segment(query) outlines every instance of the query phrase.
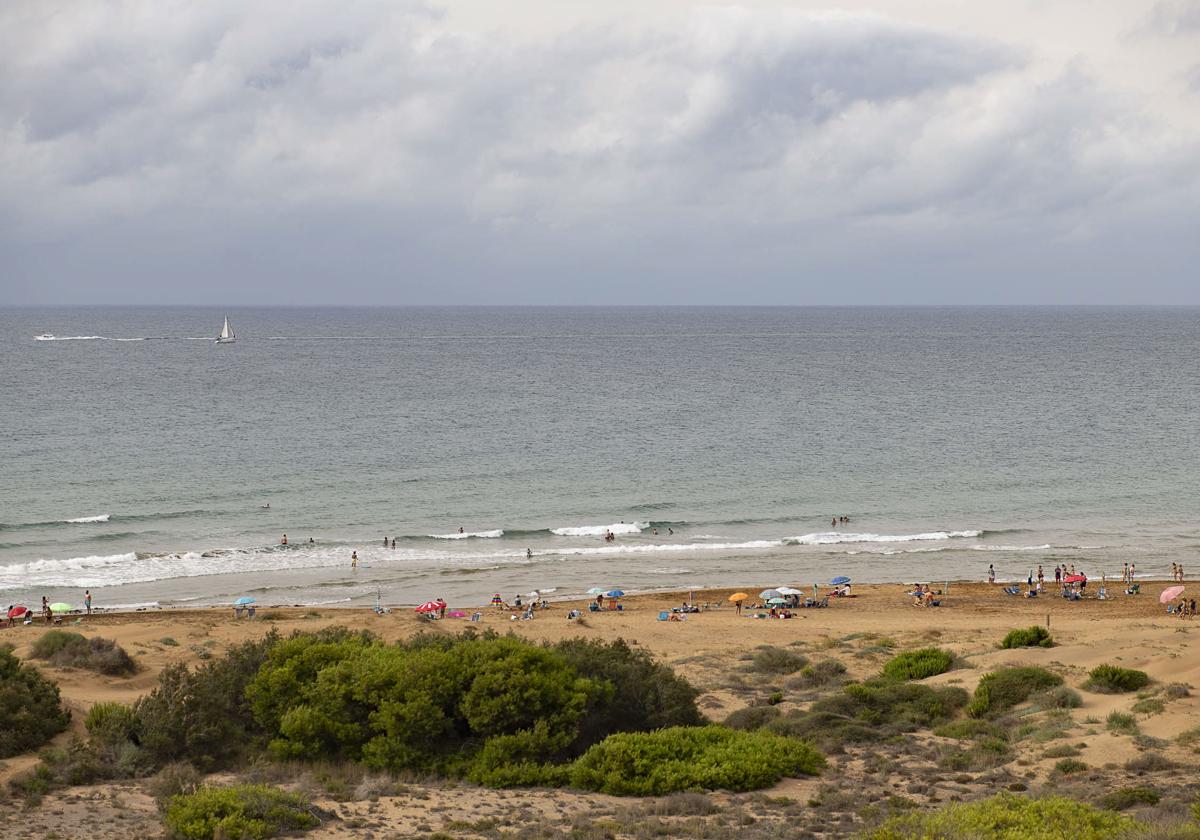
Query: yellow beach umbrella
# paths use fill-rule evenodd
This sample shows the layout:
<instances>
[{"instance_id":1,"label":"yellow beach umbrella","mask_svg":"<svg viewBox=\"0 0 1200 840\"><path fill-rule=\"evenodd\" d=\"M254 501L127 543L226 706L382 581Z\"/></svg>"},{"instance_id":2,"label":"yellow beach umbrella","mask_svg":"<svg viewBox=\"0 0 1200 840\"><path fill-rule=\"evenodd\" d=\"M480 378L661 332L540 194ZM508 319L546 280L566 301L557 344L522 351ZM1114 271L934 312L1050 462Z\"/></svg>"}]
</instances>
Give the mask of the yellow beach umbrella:
<instances>
[{"instance_id":1,"label":"yellow beach umbrella","mask_svg":"<svg viewBox=\"0 0 1200 840\"><path fill-rule=\"evenodd\" d=\"M728 600L732 602L742 601L748 599L749 595L745 593L738 592L733 594L729 596Z\"/></svg>"}]
</instances>

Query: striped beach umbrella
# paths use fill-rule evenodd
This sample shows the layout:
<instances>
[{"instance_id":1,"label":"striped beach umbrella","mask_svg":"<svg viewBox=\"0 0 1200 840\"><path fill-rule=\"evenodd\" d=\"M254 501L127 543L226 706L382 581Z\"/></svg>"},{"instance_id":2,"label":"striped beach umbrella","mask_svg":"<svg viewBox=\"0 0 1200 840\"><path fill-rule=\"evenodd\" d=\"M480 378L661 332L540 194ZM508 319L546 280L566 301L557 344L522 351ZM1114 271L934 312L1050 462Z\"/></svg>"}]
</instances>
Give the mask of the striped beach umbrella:
<instances>
[{"instance_id":1,"label":"striped beach umbrella","mask_svg":"<svg viewBox=\"0 0 1200 840\"><path fill-rule=\"evenodd\" d=\"M414 609L419 613L431 613L439 611L443 608L444 603L433 601L422 604Z\"/></svg>"}]
</instances>

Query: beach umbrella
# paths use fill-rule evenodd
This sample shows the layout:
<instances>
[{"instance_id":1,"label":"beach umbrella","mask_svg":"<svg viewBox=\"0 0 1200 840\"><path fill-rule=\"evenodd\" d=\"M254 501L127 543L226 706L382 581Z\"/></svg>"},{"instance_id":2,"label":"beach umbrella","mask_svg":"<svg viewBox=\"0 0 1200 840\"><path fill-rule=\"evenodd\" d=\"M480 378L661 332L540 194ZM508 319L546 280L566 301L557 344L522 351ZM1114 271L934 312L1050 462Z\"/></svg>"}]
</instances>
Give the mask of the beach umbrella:
<instances>
[{"instance_id":1,"label":"beach umbrella","mask_svg":"<svg viewBox=\"0 0 1200 840\"><path fill-rule=\"evenodd\" d=\"M504 602L502 597L499 593L495 593L490 602L494 605L500 605Z\"/></svg>"},{"instance_id":2,"label":"beach umbrella","mask_svg":"<svg viewBox=\"0 0 1200 840\"><path fill-rule=\"evenodd\" d=\"M787 603L785 598L782 597L770 598L766 603L770 605L782 605Z\"/></svg>"},{"instance_id":3,"label":"beach umbrella","mask_svg":"<svg viewBox=\"0 0 1200 840\"><path fill-rule=\"evenodd\" d=\"M747 593L738 592L730 595L728 599L729 601L734 602L746 600L750 597Z\"/></svg>"},{"instance_id":4,"label":"beach umbrella","mask_svg":"<svg viewBox=\"0 0 1200 840\"><path fill-rule=\"evenodd\" d=\"M234 603L235 606L245 606L256 602L253 597L244 596L237 599Z\"/></svg>"},{"instance_id":5,"label":"beach umbrella","mask_svg":"<svg viewBox=\"0 0 1200 840\"><path fill-rule=\"evenodd\" d=\"M429 601L415 608L415 611L419 613L430 613L440 611L444 605L442 602L434 601Z\"/></svg>"},{"instance_id":6,"label":"beach umbrella","mask_svg":"<svg viewBox=\"0 0 1200 840\"><path fill-rule=\"evenodd\" d=\"M607 591L606 589L598 587L593 587L587 591L587 594L595 596L596 595L604 595Z\"/></svg>"},{"instance_id":7,"label":"beach umbrella","mask_svg":"<svg viewBox=\"0 0 1200 840\"><path fill-rule=\"evenodd\" d=\"M1185 588L1183 585L1169 587L1162 592L1159 599L1161 604L1165 604L1178 598L1183 592Z\"/></svg>"},{"instance_id":8,"label":"beach umbrella","mask_svg":"<svg viewBox=\"0 0 1200 840\"><path fill-rule=\"evenodd\" d=\"M830 580L830 585L838 586L851 583L851 578L846 576L837 576Z\"/></svg>"},{"instance_id":9,"label":"beach umbrella","mask_svg":"<svg viewBox=\"0 0 1200 840\"><path fill-rule=\"evenodd\" d=\"M759 598L765 600L773 598L780 597L781 593L776 589L766 589L759 593Z\"/></svg>"},{"instance_id":10,"label":"beach umbrella","mask_svg":"<svg viewBox=\"0 0 1200 840\"><path fill-rule=\"evenodd\" d=\"M605 593L606 597L611 598L619 598L624 597L625 593L619 589L614 589Z\"/></svg>"},{"instance_id":11,"label":"beach umbrella","mask_svg":"<svg viewBox=\"0 0 1200 840\"><path fill-rule=\"evenodd\" d=\"M801 595L804 593L797 589L785 586L777 587L777 590L780 594L785 596L796 595Z\"/></svg>"},{"instance_id":12,"label":"beach umbrella","mask_svg":"<svg viewBox=\"0 0 1200 840\"><path fill-rule=\"evenodd\" d=\"M1087 580L1086 576L1081 574L1074 574L1076 575L1071 575L1064 578L1064 582L1069 584L1082 582Z\"/></svg>"},{"instance_id":13,"label":"beach umbrella","mask_svg":"<svg viewBox=\"0 0 1200 840\"><path fill-rule=\"evenodd\" d=\"M53 612L68 612L74 608L67 603L59 602L50 605L49 609Z\"/></svg>"},{"instance_id":14,"label":"beach umbrella","mask_svg":"<svg viewBox=\"0 0 1200 840\"><path fill-rule=\"evenodd\" d=\"M14 605L7 612L7 618L18 618L28 613L28 608L22 605Z\"/></svg>"}]
</instances>

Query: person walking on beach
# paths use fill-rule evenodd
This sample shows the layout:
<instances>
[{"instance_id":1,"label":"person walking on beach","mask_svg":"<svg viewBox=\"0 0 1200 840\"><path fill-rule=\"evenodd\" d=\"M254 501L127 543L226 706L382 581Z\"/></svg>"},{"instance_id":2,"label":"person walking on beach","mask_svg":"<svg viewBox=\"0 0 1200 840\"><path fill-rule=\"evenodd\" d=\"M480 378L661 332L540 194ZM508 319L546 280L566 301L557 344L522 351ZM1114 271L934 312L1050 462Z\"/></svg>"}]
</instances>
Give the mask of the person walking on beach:
<instances>
[{"instance_id":1,"label":"person walking on beach","mask_svg":"<svg viewBox=\"0 0 1200 840\"><path fill-rule=\"evenodd\" d=\"M45 623L49 624L52 620L52 615L47 598L46 596L42 596L42 601L41 610Z\"/></svg>"},{"instance_id":2,"label":"person walking on beach","mask_svg":"<svg viewBox=\"0 0 1200 840\"><path fill-rule=\"evenodd\" d=\"M993 564L989 564L988 573L988 584L995 584L995 573Z\"/></svg>"},{"instance_id":3,"label":"person walking on beach","mask_svg":"<svg viewBox=\"0 0 1200 840\"><path fill-rule=\"evenodd\" d=\"M90 590L85 590L84 605L86 614L90 615L92 611L92 597L90 594Z\"/></svg>"},{"instance_id":4,"label":"person walking on beach","mask_svg":"<svg viewBox=\"0 0 1200 840\"><path fill-rule=\"evenodd\" d=\"M1127 561L1123 566L1123 571L1122 582L1126 584L1130 582L1129 564Z\"/></svg>"},{"instance_id":5,"label":"person walking on beach","mask_svg":"<svg viewBox=\"0 0 1200 840\"><path fill-rule=\"evenodd\" d=\"M1136 565L1132 563L1129 566L1129 584L1133 584L1136 573Z\"/></svg>"},{"instance_id":6,"label":"person walking on beach","mask_svg":"<svg viewBox=\"0 0 1200 840\"><path fill-rule=\"evenodd\" d=\"M1037 571L1037 579L1039 584L1042 584L1044 581L1044 571L1042 565L1039 565Z\"/></svg>"},{"instance_id":7,"label":"person walking on beach","mask_svg":"<svg viewBox=\"0 0 1200 840\"><path fill-rule=\"evenodd\" d=\"M358 559L356 551L352 551L351 564L352 569L357 569Z\"/></svg>"},{"instance_id":8,"label":"person walking on beach","mask_svg":"<svg viewBox=\"0 0 1200 840\"><path fill-rule=\"evenodd\" d=\"M735 610L735 615L741 615L742 607L743 602L740 599L734 602Z\"/></svg>"}]
</instances>

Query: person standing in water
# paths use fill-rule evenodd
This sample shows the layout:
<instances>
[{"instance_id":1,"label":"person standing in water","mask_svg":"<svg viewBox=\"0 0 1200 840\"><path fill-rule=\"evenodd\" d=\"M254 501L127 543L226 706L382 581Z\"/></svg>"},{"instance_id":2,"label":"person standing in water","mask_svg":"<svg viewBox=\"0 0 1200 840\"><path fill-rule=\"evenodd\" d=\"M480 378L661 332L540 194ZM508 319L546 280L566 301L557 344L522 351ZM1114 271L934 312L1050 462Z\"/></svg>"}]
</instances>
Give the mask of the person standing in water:
<instances>
[{"instance_id":1,"label":"person standing in water","mask_svg":"<svg viewBox=\"0 0 1200 840\"><path fill-rule=\"evenodd\" d=\"M988 584L995 584L995 573L993 564L989 564L988 573Z\"/></svg>"},{"instance_id":2,"label":"person standing in water","mask_svg":"<svg viewBox=\"0 0 1200 840\"><path fill-rule=\"evenodd\" d=\"M358 561L357 552L352 550L351 565L352 569L357 569Z\"/></svg>"},{"instance_id":3,"label":"person standing in water","mask_svg":"<svg viewBox=\"0 0 1200 840\"><path fill-rule=\"evenodd\" d=\"M463 526L459 526L458 531L459 534L463 534L464 533L464 529Z\"/></svg>"},{"instance_id":4,"label":"person standing in water","mask_svg":"<svg viewBox=\"0 0 1200 840\"><path fill-rule=\"evenodd\" d=\"M287 533L283 534L279 545L286 546L288 545L288 539L286 534Z\"/></svg>"}]
</instances>

